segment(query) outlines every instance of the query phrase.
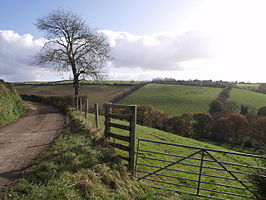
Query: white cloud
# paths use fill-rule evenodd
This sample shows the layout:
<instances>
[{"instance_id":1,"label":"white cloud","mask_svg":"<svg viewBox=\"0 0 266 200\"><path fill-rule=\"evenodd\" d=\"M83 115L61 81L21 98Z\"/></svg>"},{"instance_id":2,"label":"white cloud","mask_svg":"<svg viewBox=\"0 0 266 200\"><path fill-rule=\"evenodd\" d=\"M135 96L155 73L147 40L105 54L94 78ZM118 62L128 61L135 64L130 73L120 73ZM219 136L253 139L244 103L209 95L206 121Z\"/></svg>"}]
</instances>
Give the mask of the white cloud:
<instances>
[{"instance_id":1,"label":"white cloud","mask_svg":"<svg viewBox=\"0 0 266 200\"><path fill-rule=\"evenodd\" d=\"M103 30L102 32L107 35L113 48L112 50L112 54L114 58L111 65L112 70L109 77L115 79L119 77L122 79L151 79L154 73L148 70L181 70L184 68L181 62L210 56L210 49L208 48L209 38L199 33L201 32L188 32L181 35L166 33L153 34L153 35L138 36L125 32L118 32ZM21 35L10 30L0 30L0 78L9 81L31 81L60 79L61 78L55 71L53 67L31 66L31 57L37 53L43 45L45 41L43 38L35 39L29 34ZM69 74L68 74L63 78L69 78ZM144 74L142 70L146 71Z\"/></svg>"},{"instance_id":2,"label":"white cloud","mask_svg":"<svg viewBox=\"0 0 266 200\"><path fill-rule=\"evenodd\" d=\"M10 30L0 30L0 78L9 81L22 81L39 80L43 80L43 78L49 76L54 76L51 72L55 73L53 69L44 68L33 66L31 64L31 57L37 53L44 44L44 39L42 38L38 39L34 39L32 35L29 34L21 35Z\"/></svg>"},{"instance_id":3,"label":"white cloud","mask_svg":"<svg viewBox=\"0 0 266 200\"><path fill-rule=\"evenodd\" d=\"M126 67L131 68L140 68L144 70L148 70L152 69L157 70L182 70L182 67L180 66L180 62L184 61L211 57L211 47L210 45L211 41L210 37L206 36L199 32L193 31L189 32L179 35L178 34L162 33L150 35L140 36L136 36L126 32L116 32L108 30L103 30L102 32L107 35L113 48L112 50L113 62L114 67L122 68Z\"/></svg>"}]
</instances>

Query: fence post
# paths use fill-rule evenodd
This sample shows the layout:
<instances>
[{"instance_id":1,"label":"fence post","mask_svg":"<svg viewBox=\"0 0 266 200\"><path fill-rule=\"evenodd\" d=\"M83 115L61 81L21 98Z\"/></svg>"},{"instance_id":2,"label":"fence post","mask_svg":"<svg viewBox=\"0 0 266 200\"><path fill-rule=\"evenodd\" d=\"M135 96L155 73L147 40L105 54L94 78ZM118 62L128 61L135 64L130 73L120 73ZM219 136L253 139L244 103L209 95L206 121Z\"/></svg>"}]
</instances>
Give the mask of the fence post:
<instances>
[{"instance_id":1,"label":"fence post","mask_svg":"<svg viewBox=\"0 0 266 200\"><path fill-rule=\"evenodd\" d=\"M88 109L88 105L89 107L88 103L88 99L86 99L85 108L85 119L87 119Z\"/></svg>"},{"instance_id":2,"label":"fence post","mask_svg":"<svg viewBox=\"0 0 266 200\"><path fill-rule=\"evenodd\" d=\"M135 157L135 135L136 123L137 113L136 106L130 106L131 115L130 124L131 129L130 130L130 135L129 148L130 146L129 155L129 168L131 172L133 177L135 176Z\"/></svg>"},{"instance_id":3,"label":"fence post","mask_svg":"<svg viewBox=\"0 0 266 200\"><path fill-rule=\"evenodd\" d=\"M98 104L95 104L95 120L96 128L99 129L99 125L98 118L99 113L98 108Z\"/></svg>"},{"instance_id":4,"label":"fence post","mask_svg":"<svg viewBox=\"0 0 266 200\"><path fill-rule=\"evenodd\" d=\"M75 96L76 109L77 111L79 109L79 105L77 104L79 104L78 100L78 96Z\"/></svg>"},{"instance_id":5,"label":"fence post","mask_svg":"<svg viewBox=\"0 0 266 200\"><path fill-rule=\"evenodd\" d=\"M82 105L83 107L82 97L80 95L80 100L78 101L80 101L79 105L80 103L80 107L79 111L82 112Z\"/></svg>"},{"instance_id":6,"label":"fence post","mask_svg":"<svg viewBox=\"0 0 266 200\"><path fill-rule=\"evenodd\" d=\"M110 117L106 115L111 114L111 107L107 106L105 106L105 122L111 122L111 117ZM107 136L108 134L109 131L110 133L111 127L105 123L105 129L104 134L106 138L111 138Z\"/></svg>"}]
</instances>

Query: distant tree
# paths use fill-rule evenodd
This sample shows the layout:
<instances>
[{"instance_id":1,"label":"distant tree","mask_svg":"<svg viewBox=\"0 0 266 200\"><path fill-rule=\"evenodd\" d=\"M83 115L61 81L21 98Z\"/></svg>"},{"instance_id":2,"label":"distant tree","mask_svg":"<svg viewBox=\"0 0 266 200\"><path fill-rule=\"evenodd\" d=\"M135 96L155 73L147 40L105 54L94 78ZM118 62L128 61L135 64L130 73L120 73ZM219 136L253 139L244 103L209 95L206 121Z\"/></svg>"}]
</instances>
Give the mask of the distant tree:
<instances>
[{"instance_id":1,"label":"distant tree","mask_svg":"<svg viewBox=\"0 0 266 200\"><path fill-rule=\"evenodd\" d=\"M88 76L94 79L101 79L104 74L103 70L105 65L110 59L109 53L110 51L110 46L103 34L92 30L85 22L82 18L72 12L59 9L52 12L44 17L37 19L36 26L39 30L45 32L47 41L39 53L35 58L35 63L40 65L49 63L58 65L58 70L63 72L71 70L73 75L73 85L75 89L74 95L79 95L79 76Z\"/></svg>"},{"instance_id":2,"label":"distant tree","mask_svg":"<svg viewBox=\"0 0 266 200\"><path fill-rule=\"evenodd\" d=\"M258 117L257 119L253 120L251 124L251 128L252 138L256 144L256 146L263 147L266 143L266 117L264 116L262 117Z\"/></svg>"},{"instance_id":3,"label":"distant tree","mask_svg":"<svg viewBox=\"0 0 266 200\"><path fill-rule=\"evenodd\" d=\"M224 111L224 106L222 102L218 100L214 100L214 101L210 103L209 108L209 113L211 113L211 114L216 112L220 112Z\"/></svg>"},{"instance_id":4,"label":"distant tree","mask_svg":"<svg viewBox=\"0 0 266 200\"><path fill-rule=\"evenodd\" d=\"M191 137L193 132L192 124L193 120L193 113L189 112L185 113L184 112L181 116L181 120L180 124L181 130L181 135L187 137Z\"/></svg>"},{"instance_id":5,"label":"distant tree","mask_svg":"<svg viewBox=\"0 0 266 200\"><path fill-rule=\"evenodd\" d=\"M196 133L195 137L200 138L206 138L207 136L207 128L210 123L212 119L212 116L208 113L197 113L193 115L194 122L193 125L194 132Z\"/></svg>"},{"instance_id":6,"label":"distant tree","mask_svg":"<svg viewBox=\"0 0 266 200\"><path fill-rule=\"evenodd\" d=\"M241 114L236 113L232 113L228 118L227 120L230 128L230 136L231 140L230 142L237 144L243 144L247 142L249 133L249 125L247 120L245 116Z\"/></svg>"},{"instance_id":7,"label":"distant tree","mask_svg":"<svg viewBox=\"0 0 266 200\"><path fill-rule=\"evenodd\" d=\"M176 116L169 118L165 121L164 126L164 128L163 128L165 131L173 133L178 135L179 134L181 133L181 116Z\"/></svg>"}]
</instances>

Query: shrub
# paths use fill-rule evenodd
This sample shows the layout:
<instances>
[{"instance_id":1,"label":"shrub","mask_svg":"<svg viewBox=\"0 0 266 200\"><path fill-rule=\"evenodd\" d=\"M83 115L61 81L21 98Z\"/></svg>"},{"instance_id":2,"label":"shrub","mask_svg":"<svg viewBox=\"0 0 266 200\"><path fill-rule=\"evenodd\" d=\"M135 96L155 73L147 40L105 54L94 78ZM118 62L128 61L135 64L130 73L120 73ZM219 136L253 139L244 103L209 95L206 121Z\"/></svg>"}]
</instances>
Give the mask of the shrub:
<instances>
[{"instance_id":1,"label":"shrub","mask_svg":"<svg viewBox=\"0 0 266 200\"><path fill-rule=\"evenodd\" d=\"M168 132L170 132L176 134L180 134L181 132L181 117L179 116L176 116L169 118L164 122L164 125L163 129Z\"/></svg>"},{"instance_id":2,"label":"shrub","mask_svg":"<svg viewBox=\"0 0 266 200\"><path fill-rule=\"evenodd\" d=\"M153 106L147 105L138 105L137 110L138 108L137 115L137 123L141 125L142 125L159 129L163 129L164 125L164 123L167 119L167 114L162 111L162 110L154 108Z\"/></svg>"},{"instance_id":3,"label":"shrub","mask_svg":"<svg viewBox=\"0 0 266 200\"><path fill-rule=\"evenodd\" d=\"M230 128L230 142L237 144L244 144L248 139L248 122L245 116L237 113L232 113L228 118L228 124Z\"/></svg>"},{"instance_id":4,"label":"shrub","mask_svg":"<svg viewBox=\"0 0 266 200\"><path fill-rule=\"evenodd\" d=\"M189 112L187 113L185 113L181 115L181 122L180 127L181 125L181 130L180 134L183 136L187 137L191 137L193 133L192 125L193 119L193 113Z\"/></svg>"},{"instance_id":5,"label":"shrub","mask_svg":"<svg viewBox=\"0 0 266 200\"><path fill-rule=\"evenodd\" d=\"M227 87L223 89L220 93L217 99L217 100L223 102L221 103L226 103L227 100L229 96L230 90L231 92L231 87Z\"/></svg>"},{"instance_id":6,"label":"shrub","mask_svg":"<svg viewBox=\"0 0 266 200\"><path fill-rule=\"evenodd\" d=\"M266 144L266 117L260 117L252 121L251 126L251 130L253 141L254 145L264 147L262 146Z\"/></svg>"},{"instance_id":7,"label":"shrub","mask_svg":"<svg viewBox=\"0 0 266 200\"><path fill-rule=\"evenodd\" d=\"M224 109L225 111L224 106L222 102L218 100L214 100L214 101L210 103L209 108L209 113L214 114L212 113L220 112L224 111Z\"/></svg>"},{"instance_id":8,"label":"shrub","mask_svg":"<svg viewBox=\"0 0 266 200\"><path fill-rule=\"evenodd\" d=\"M212 133L212 137L216 140L221 141L219 142L224 142L228 140L229 136L230 128L228 125L228 117L222 117L216 120L214 120Z\"/></svg>"},{"instance_id":9,"label":"shrub","mask_svg":"<svg viewBox=\"0 0 266 200\"><path fill-rule=\"evenodd\" d=\"M258 110L258 111L257 115L260 116L266 116L266 106L262 107Z\"/></svg>"},{"instance_id":10,"label":"shrub","mask_svg":"<svg viewBox=\"0 0 266 200\"><path fill-rule=\"evenodd\" d=\"M249 106L247 105L241 105L240 114L245 115L247 115L248 114Z\"/></svg>"},{"instance_id":11,"label":"shrub","mask_svg":"<svg viewBox=\"0 0 266 200\"><path fill-rule=\"evenodd\" d=\"M235 112L233 113L239 112L239 108L240 109L238 104L236 102L230 101L231 102L227 102L225 105L225 109L229 112Z\"/></svg>"},{"instance_id":12,"label":"shrub","mask_svg":"<svg viewBox=\"0 0 266 200\"><path fill-rule=\"evenodd\" d=\"M195 137L200 138L206 138L207 136L207 127L209 126L212 119L211 115L208 113L198 113L193 115L194 122L193 125L193 130Z\"/></svg>"},{"instance_id":13,"label":"shrub","mask_svg":"<svg viewBox=\"0 0 266 200\"><path fill-rule=\"evenodd\" d=\"M233 113L228 116L224 117L219 118L221 119L216 120L213 126L213 131L214 137L218 140L222 142L230 142L236 144L244 144L248 142L250 140L249 135L249 125L247 120L245 116L237 113Z\"/></svg>"}]
</instances>

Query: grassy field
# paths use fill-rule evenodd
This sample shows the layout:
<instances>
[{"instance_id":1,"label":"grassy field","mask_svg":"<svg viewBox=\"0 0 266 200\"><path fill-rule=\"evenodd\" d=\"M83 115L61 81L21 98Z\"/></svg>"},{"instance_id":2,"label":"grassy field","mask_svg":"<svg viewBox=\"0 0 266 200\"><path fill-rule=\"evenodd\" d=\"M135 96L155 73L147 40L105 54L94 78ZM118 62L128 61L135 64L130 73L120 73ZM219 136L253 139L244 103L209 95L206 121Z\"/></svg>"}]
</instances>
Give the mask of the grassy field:
<instances>
[{"instance_id":1,"label":"grassy field","mask_svg":"<svg viewBox=\"0 0 266 200\"><path fill-rule=\"evenodd\" d=\"M16 119L26 111L26 107L22 101L13 85L0 81L0 127Z\"/></svg>"},{"instance_id":2,"label":"grassy field","mask_svg":"<svg viewBox=\"0 0 266 200\"><path fill-rule=\"evenodd\" d=\"M235 86L248 90L253 90L258 88L260 84L258 83L249 83L245 84L238 84Z\"/></svg>"},{"instance_id":3,"label":"grassy field","mask_svg":"<svg viewBox=\"0 0 266 200\"><path fill-rule=\"evenodd\" d=\"M176 85L164 84L148 84L130 95L123 99L120 103L125 104L145 104L152 105L157 108L164 110L167 113L171 115L178 115L187 112L207 112L209 107L209 103L215 99L216 99L221 90L220 88L203 87L195 86Z\"/></svg>"},{"instance_id":4,"label":"grassy field","mask_svg":"<svg viewBox=\"0 0 266 200\"><path fill-rule=\"evenodd\" d=\"M170 189L181 190L186 192L195 193L195 189L190 187L197 187L197 181L189 181L190 179L194 180L198 180L198 175L194 174L198 172L200 168L188 165L200 165L200 160L187 160L182 162L184 164L171 166L170 168L176 170L188 170L192 172L192 174L181 172L164 170L159 173L166 175L167 176L161 177L154 175L148 178L156 179L162 181L169 181L175 184L184 184L189 186L188 188L179 186L171 186L161 183L148 182L148 184L161 187L162 186ZM136 137L159 141L179 144L198 147L229 151L233 151L226 148L188 138L182 137L169 133L155 129L141 126L138 125L136 131ZM241 184L235 181L212 177L215 176L221 176L229 178L233 177L225 171L209 169L209 167L222 169L219 164L212 162L203 162L205 167L201 173L212 175L210 176L203 176L201 180L209 183L204 183L200 186L209 190L220 190L225 192L246 195L250 195L248 191L245 190L215 185L214 183L230 185L237 187L243 187ZM187 156L197 150L193 150L179 147L173 147L168 145L164 145L153 143L142 142L140 145L141 149L151 151L182 156ZM139 155L146 158L139 158L139 162L145 165L146 164L162 167L166 166L169 162L173 162L179 159L178 157L174 157L150 153L142 153ZM253 159L236 155L231 155L223 153L216 153L212 152L211 154L222 162L230 162L248 165L257 165L255 160ZM237 172L233 173L243 180L247 180L246 175L236 173L241 170L248 171L248 170L238 166L233 166L227 165L228 169ZM210 196L214 196L222 198L233 198L229 195L215 194L214 192L204 191L199 194ZM144 166L139 164L136 169L152 172L158 169L158 168ZM116 128L112 128L112 132L123 135L127 135L126 131L121 130ZM239 150L251 153L252 150L247 148L239 147ZM196 199L198 198L185 195L181 195L183 199ZM100 116L100 125L103 130L104 124L104 118ZM126 157L126 153L120 150L116 151ZM127 145L126 143L115 139L115 142ZM113 120L114 122L126 124L128 123L115 120ZM192 158L200 159L200 153ZM146 174L141 172L137 174L140 177ZM161 159L168 160L168 162L158 161ZM181 178L171 178L170 176L183 177ZM204 158L207 159L212 160L209 156ZM234 150L238 150L238 148L234 146ZM92 114L89 119L93 120ZM246 199L240 197L237 199ZM147 159L148 157L152 159Z\"/></svg>"},{"instance_id":5,"label":"grassy field","mask_svg":"<svg viewBox=\"0 0 266 200\"><path fill-rule=\"evenodd\" d=\"M257 109L263 106L266 106L266 94L259 93L251 91L249 91L242 89L237 89L233 88L230 92L230 96L228 100L228 101L232 101L235 102L240 105L249 105Z\"/></svg>"},{"instance_id":6,"label":"grassy field","mask_svg":"<svg viewBox=\"0 0 266 200\"><path fill-rule=\"evenodd\" d=\"M96 85L81 85L80 88L80 95L85 96L87 96L89 100L89 104L93 104L95 103L102 104L111 100L116 96L121 94L129 90L129 89L134 86L122 86ZM48 86L28 85L20 85L16 87L19 93L20 94L37 95L44 96L69 96L73 95L74 89L72 85L54 85Z\"/></svg>"}]
</instances>

